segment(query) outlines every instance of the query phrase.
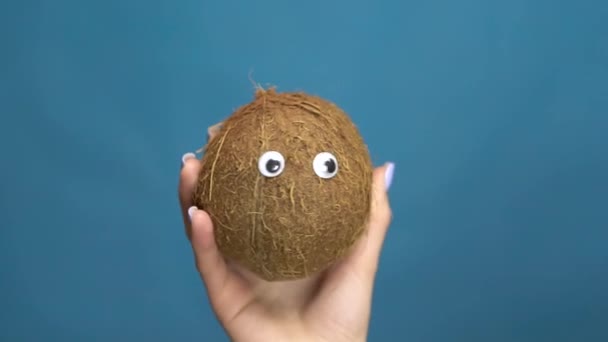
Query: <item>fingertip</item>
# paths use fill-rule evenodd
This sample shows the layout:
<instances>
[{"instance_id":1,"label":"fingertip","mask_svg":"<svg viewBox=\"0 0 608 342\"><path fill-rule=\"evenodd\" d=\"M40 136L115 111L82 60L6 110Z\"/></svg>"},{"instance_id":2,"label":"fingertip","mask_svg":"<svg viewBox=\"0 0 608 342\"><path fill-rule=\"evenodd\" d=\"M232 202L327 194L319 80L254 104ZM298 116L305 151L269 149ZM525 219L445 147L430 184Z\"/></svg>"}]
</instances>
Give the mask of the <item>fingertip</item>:
<instances>
[{"instance_id":1,"label":"fingertip","mask_svg":"<svg viewBox=\"0 0 608 342\"><path fill-rule=\"evenodd\" d=\"M182 160L181 171L181 178L189 177L197 174L199 169L200 165L199 159L192 153L191 154L193 155L189 156L185 156L191 153L187 153L183 158Z\"/></svg>"},{"instance_id":2,"label":"fingertip","mask_svg":"<svg viewBox=\"0 0 608 342\"><path fill-rule=\"evenodd\" d=\"M188 157L186 156L182 167L179 175L178 190L180 201L184 215L186 214L186 210L192 205L191 200L192 195L195 189L200 169L200 163L198 159L194 157Z\"/></svg>"},{"instance_id":3,"label":"fingertip","mask_svg":"<svg viewBox=\"0 0 608 342\"><path fill-rule=\"evenodd\" d=\"M195 246L195 248L209 248L214 243L213 236L213 224L211 219L208 213L195 207L191 207L189 210L189 216L191 213L192 231L192 242Z\"/></svg>"},{"instance_id":4,"label":"fingertip","mask_svg":"<svg viewBox=\"0 0 608 342\"><path fill-rule=\"evenodd\" d=\"M187 162L188 160L192 159L196 159L196 155L194 153L190 152L188 152L183 155L181 159L181 165L182 169L183 167Z\"/></svg>"},{"instance_id":5,"label":"fingertip","mask_svg":"<svg viewBox=\"0 0 608 342\"><path fill-rule=\"evenodd\" d=\"M207 134L207 141L208 141L212 139L219 133L222 128L224 123L222 122L218 122L220 123L215 124L212 126L208 127Z\"/></svg>"},{"instance_id":6,"label":"fingertip","mask_svg":"<svg viewBox=\"0 0 608 342\"><path fill-rule=\"evenodd\" d=\"M384 164L374 169L373 177L374 187L378 192L387 192L390 188L393 182L394 173L395 169L395 163L391 162L387 162Z\"/></svg>"},{"instance_id":7,"label":"fingertip","mask_svg":"<svg viewBox=\"0 0 608 342\"><path fill-rule=\"evenodd\" d=\"M388 195L388 189L391 185L394 171L394 163L388 162L374 171L374 188L372 196L372 221L377 221L381 222L390 221L390 217L392 217Z\"/></svg>"}]
</instances>

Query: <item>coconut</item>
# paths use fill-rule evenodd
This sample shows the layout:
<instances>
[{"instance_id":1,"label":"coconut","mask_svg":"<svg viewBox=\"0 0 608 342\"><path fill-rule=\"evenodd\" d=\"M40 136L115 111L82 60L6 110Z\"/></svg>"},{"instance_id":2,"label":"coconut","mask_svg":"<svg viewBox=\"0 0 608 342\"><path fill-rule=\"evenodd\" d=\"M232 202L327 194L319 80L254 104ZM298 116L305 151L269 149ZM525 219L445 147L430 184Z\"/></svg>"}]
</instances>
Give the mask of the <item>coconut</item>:
<instances>
[{"instance_id":1,"label":"coconut","mask_svg":"<svg viewBox=\"0 0 608 342\"><path fill-rule=\"evenodd\" d=\"M272 89L258 89L252 102L236 110L222 125L217 135L210 139L204 149L201 169L193 198L195 205L209 213L213 223L216 242L221 253L228 259L239 264L267 281L293 280L304 278L326 269L346 255L363 233L369 215L371 195L372 165L368 150L357 128L345 112L333 103L319 97L300 92L280 93Z\"/></svg>"}]
</instances>

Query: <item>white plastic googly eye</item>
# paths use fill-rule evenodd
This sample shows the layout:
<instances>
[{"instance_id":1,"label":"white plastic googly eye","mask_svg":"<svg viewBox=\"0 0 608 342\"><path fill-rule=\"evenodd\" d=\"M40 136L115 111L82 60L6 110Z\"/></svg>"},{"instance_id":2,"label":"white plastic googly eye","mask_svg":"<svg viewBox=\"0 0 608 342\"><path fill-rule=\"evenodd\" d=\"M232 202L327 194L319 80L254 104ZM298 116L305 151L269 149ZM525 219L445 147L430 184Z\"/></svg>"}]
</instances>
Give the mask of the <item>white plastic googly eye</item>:
<instances>
[{"instance_id":1,"label":"white plastic googly eye","mask_svg":"<svg viewBox=\"0 0 608 342\"><path fill-rule=\"evenodd\" d=\"M282 154L276 151L269 151L262 154L258 161L258 168L261 174L266 177L275 177L279 175L283 172L285 164L285 160Z\"/></svg>"},{"instance_id":2,"label":"white plastic googly eye","mask_svg":"<svg viewBox=\"0 0 608 342\"><path fill-rule=\"evenodd\" d=\"M313 169L316 174L320 177L326 179L332 178L337 174L338 170L338 162L335 156L328 152L322 152L317 154L313 161Z\"/></svg>"}]
</instances>

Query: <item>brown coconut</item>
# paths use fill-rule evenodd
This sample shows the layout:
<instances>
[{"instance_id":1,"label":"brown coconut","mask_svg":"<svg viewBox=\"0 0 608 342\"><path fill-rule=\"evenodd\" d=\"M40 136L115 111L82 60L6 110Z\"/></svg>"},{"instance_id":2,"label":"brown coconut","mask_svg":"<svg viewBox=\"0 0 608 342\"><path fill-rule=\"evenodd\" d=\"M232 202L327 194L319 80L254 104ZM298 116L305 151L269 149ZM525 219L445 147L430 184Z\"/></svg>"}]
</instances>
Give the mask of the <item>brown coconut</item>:
<instances>
[{"instance_id":1,"label":"brown coconut","mask_svg":"<svg viewBox=\"0 0 608 342\"><path fill-rule=\"evenodd\" d=\"M206 144L202 161L202 166L194 196L195 205L208 212L214 224L216 242L221 253L227 258L243 266L265 280L271 281L300 279L324 270L348 253L364 231L370 208L372 165L368 150L358 130L346 113L334 104L321 98L303 93L279 93L272 89L258 89L252 102L240 108L225 121L217 135ZM316 155L327 152L335 157L333 165L330 158L313 166ZM272 153L264 155L269 151L280 152L285 162L279 166ZM278 176L268 177L268 170L276 171L278 166L282 171ZM260 171L259 159L264 159L264 173ZM326 177L320 177L315 170L320 171Z\"/></svg>"}]
</instances>

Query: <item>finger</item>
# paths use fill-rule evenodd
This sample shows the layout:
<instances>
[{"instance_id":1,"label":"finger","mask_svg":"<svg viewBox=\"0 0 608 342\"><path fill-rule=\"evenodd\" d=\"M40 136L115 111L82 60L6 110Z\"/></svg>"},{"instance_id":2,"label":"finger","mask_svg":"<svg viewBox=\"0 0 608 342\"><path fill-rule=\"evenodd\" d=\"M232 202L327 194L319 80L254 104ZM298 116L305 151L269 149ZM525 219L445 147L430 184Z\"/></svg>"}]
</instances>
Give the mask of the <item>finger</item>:
<instances>
[{"instance_id":1,"label":"finger","mask_svg":"<svg viewBox=\"0 0 608 342\"><path fill-rule=\"evenodd\" d=\"M392 219L392 213L387 192L392 182L392 178L394 173L394 163L388 163L374 170L373 176L371 206L370 214L368 222L368 228L359 245L352 256L353 260L354 266L364 272L372 274L376 272L378 263L385 238Z\"/></svg>"},{"instance_id":2,"label":"finger","mask_svg":"<svg viewBox=\"0 0 608 342\"><path fill-rule=\"evenodd\" d=\"M315 313L320 311L329 312L330 317L337 317L340 322L368 322L377 265L381 249L391 218L391 212L386 188L391 184L394 165L390 163L374 170L373 175L370 214L367 225L367 229L348 256L327 270L317 295L307 309L306 314L310 314L309 318L315 322ZM345 312L343 308L349 308ZM358 324L365 326L365 323Z\"/></svg>"},{"instance_id":3,"label":"finger","mask_svg":"<svg viewBox=\"0 0 608 342\"><path fill-rule=\"evenodd\" d=\"M201 167L200 162L194 153L186 153L182 158L182 167L180 172L180 176L178 188L178 192L181 210L187 237L191 240L191 225L188 210L192 205L193 207L192 198L193 194Z\"/></svg>"},{"instance_id":4,"label":"finger","mask_svg":"<svg viewBox=\"0 0 608 342\"><path fill-rule=\"evenodd\" d=\"M212 139L218 134L221 129L223 125L223 122L219 122L221 123L218 123L209 127L207 133L207 140L211 140Z\"/></svg>"},{"instance_id":5,"label":"finger","mask_svg":"<svg viewBox=\"0 0 608 342\"><path fill-rule=\"evenodd\" d=\"M191 207L188 211L192 221L192 245L195 255L197 268L210 292L215 292L222 287L219 285L225 280L228 268L226 263L219 251L214 240L213 229L213 225L210 217L204 210L199 210L195 207Z\"/></svg>"},{"instance_id":6,"label":"finger","mask_svg":"<svg viewBox=\"0 0 608 342\"><path fill-rule=\"evenodd\" d=\"M250 301L253 297L252 290L244 280L230 268L219 250L215 241L213 230L213 224L209 214L192 206L188 211L192 222L192 245L195 256L196 266L206 287L210 301L221 320L229 321L233 319L244 305Z\"/></svg>"},{"instance_id":7,"label":"finger","mask_svg":"<svg viewBox=\"0 0 608 342\"><path fill-rule=\"evenodd\" d=\"M222 128L224 123L222 122L216 124L209 127L208 126L207 133L207 141L205 145L196 150L197 153L202 153L205 151L206 147L212 139L218 135Z\"/></svg>"},{"instance_id":8,"label":"finger","mask_svg":"<svg viewBox=\"0 0 608 342\"><path fill-rule=\"evenodd\" d=\"M368 236L369 236L368 247L367 252L379 254L392 218L392 213L387 192L392 182L394 171L394 163L387 163L386 165L374 171L373 189L372 196Z\"/></svg>"},{"instance_id":9,"label":"finger","mask_svg":"<svg viewBox=\"0 0 608 342\"><path fill-rule=\"evenodd\" d=\"M367 225L367 229L363 235L353 248L352 252L346 257L338 262L328 270L325 274L324 286L340 288L346 283L352 285L355 283L350 278L355 274L357 279L363 282L366 288L370 288L373 284L380 254L386 233L390 223L392 215L387 194L387 188L391 185L394 166L391 162L385 165L374 170L373 177L370 214Z\"/></svg>"}]
</instances>

